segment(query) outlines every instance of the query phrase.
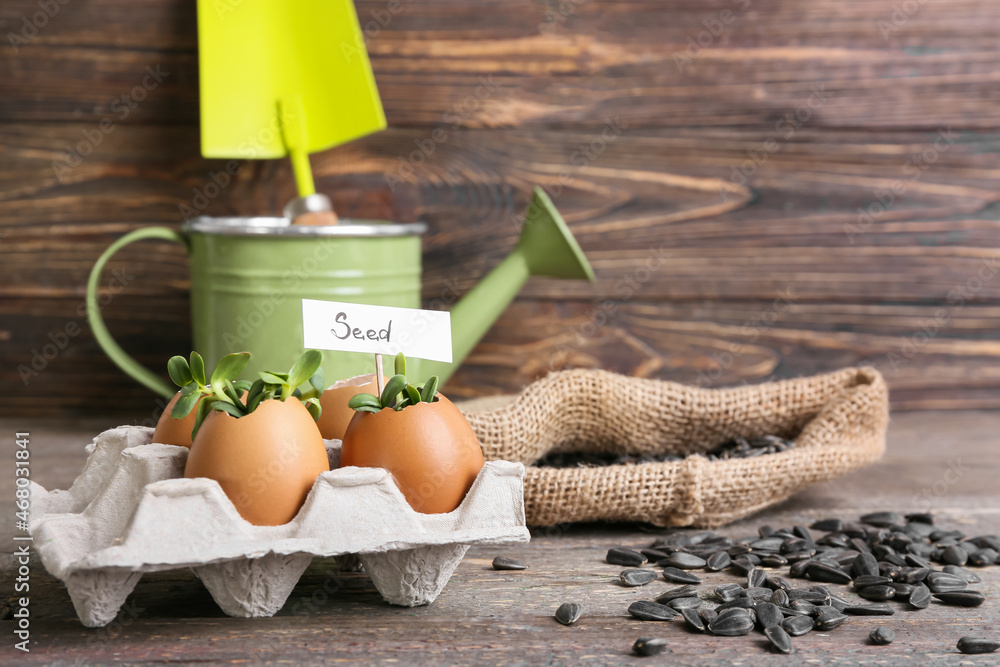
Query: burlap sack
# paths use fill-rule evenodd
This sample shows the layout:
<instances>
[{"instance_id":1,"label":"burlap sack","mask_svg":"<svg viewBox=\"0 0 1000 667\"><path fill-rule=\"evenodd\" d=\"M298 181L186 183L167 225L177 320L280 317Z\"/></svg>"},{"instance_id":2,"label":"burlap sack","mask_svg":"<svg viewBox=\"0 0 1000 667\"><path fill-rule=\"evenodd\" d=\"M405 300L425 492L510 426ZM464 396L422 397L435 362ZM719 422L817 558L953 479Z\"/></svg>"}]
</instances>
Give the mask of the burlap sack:
<instances>
[{"instance_id":1,"label":"burlap sack","mask_svg":"<svg viewBox=\"0 0 1000 667\"><path fill-rule=\"evenodd\" d=\"M709 390L663 381L633 378L602 371L576 370L553 373L534 383L516 397L499 397L464 403L463 411L477 434L487 459L518 461L528 465L524 488L528 525L545 526L578 521L644 521L659 525L714 527L740 519L784 499L812 483L828 480L878 460L884 451L888 416L888 391L883 377L872 368L849 368L833 373L754 386ZM546 453L575 451L687 455L684 461L568 468L536 467L531 465ZM753 458L710 461L701 454L737 436L752 437L771 434L795 440L795 447L780 453Z\"/></svg>"}]
</instances>

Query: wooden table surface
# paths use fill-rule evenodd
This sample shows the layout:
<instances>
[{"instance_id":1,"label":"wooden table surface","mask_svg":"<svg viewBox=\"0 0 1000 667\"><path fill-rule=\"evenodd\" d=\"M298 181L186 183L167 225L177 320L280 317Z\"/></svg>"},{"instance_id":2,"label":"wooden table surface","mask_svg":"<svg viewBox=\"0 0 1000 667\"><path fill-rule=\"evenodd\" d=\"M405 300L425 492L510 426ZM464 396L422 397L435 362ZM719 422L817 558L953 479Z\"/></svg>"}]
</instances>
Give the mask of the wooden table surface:
<instances>
[{"instance_id":1,"label":"wooden table surface","mask_svg":"<svg viewBox=\"0 0 1000 667\"><path fill-rule=\"evenodd\" d=\"M237 619L224 616L192 573L179 571L144 576L116 621L105 629L88 629L79 624L64 586L46 573L36 558L31 567L31 653L14 652L8 639L0 649L0 663L25 665L130 664L306 664L333 662L420 664L654 664L845 665L868 664L996 665L998 656L963 656L954 649L959 636L973 634L1000 638L1000 566L981 571L987 603L973 610L935 604L921 612L899 611L892 617L872 619L853 617L832 633L813 632L795 640L796 656L771 656L759 632L737 639L688 634L681 621L649 624L632 619L625 610L632 601L653 598L671 586L661 579L637 590L615 584L620 567L603 562L610 546L647 547L660 531L636 526L588 526L537 530L528 546L472 548L438 601L426 607L409 609L385 605L364 573L338 572L332 561L317 560L304 575L281 612L274 618ZM899 414L891 423L888 453L880 463L831 483L819 485L755 517L718 531L735 537L754 534L758 525L791 526L831 515L853 518L866 511L933 509L940 525L959 528L969 534L1000 533L1000 446L1000 414L983 412ZM66 488L82 467L85 445L108 421L28 423L0 421L3 433L30 430L34 479L47 488ZM642 635L667 637L670 653L653 659L631 656L631 642ZM0 475L0 502L5 542L12 545L13 475ZM559 626L551 617L557 606L566 600L581 603L585 614L574 627ZM896 642L883 648L868 644L867 633L880 623L896 631ZM497 572L489 564L499 553L517 558L530 566L525 572ZM728 573L704 575L703 591L738 578ZM9 555L0 578L0 588L9 596L13 586ZM0 621L10 638L12 620ZM11 437L4 436L6 452L12 452Z\"/></svg>"}]
</instances>

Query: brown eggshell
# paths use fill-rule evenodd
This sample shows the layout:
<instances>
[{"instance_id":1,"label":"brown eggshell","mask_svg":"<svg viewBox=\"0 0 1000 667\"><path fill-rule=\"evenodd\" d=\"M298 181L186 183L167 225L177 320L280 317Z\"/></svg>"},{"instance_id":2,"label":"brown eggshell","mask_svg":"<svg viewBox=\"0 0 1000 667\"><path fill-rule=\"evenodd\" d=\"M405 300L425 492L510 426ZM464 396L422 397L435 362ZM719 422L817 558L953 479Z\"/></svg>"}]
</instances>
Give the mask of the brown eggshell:
<instances>
[{"instance_id":1,"label":"brown eggshell","mask_svg":"<svg viewBox=\"0 0 1000 667\"><path fill-rule=\"evenodd\" d=\"M326 390L320 397L320 403L322 410L320 418L317 423L323 438L342 440L349 424L355 414L354 410L348 407L349 400L355 395L362 393L379 394L374 379L374 374L367 374L339 381Z\"/></svg>"},{"instance_id":2,"label":"brown eggshell","mask_svg":"<svg viewBox=\"0 0 1000 667\"><path fill-rule=\"evenodd\" d=\"M202 424L195 438L186 463L185 474L186 478L207 477L217 481L243 518L255 525L280 525L291 521L300 509L319 474L330 469L324 444L314 420L302 403L296 400L266 400L251 414L238 418L213 410Z\"/></svg>"},{"instance_id":3,"label":"brown eggshell","mask_svg":"<svg viewBox=\"0 0 1000 667\"><path fill-rule=\"evenodd\" d=\"M433 403L419 403L397 411L388 408L376 413L358 412L353 417L343 440L340 461L342 467L351 466L384 468L392 474L400 490L415 511L429 514L450 512L460 505L484 464L483 454L475 433L459 410L446 398L438 393L438 400Z\"/></svg>"},{"instance_id":4,"label":"brown eggshell","mask_svg":"<svg viewBox=\"0 0 1000 667\"><path fill-rule=\"evenodd\" d=\"M191 434L194 426L197 412L197 404L187 417L180 419L171 418L171 411L181 395L179 391L168 403L160 417L155 428L152 442L186 447L190 448L192 444Z\"/></svg>"}]
</instances>

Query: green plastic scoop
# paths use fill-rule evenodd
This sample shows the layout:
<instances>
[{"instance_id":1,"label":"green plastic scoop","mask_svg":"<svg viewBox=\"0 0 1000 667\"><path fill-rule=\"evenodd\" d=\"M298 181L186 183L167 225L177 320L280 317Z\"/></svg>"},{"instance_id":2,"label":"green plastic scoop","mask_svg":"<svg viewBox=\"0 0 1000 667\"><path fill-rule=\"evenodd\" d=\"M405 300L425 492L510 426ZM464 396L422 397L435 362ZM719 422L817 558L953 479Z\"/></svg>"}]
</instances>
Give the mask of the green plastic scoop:
<instances>
[{"instance_id":1,"label":"green plastic scoop","mask_svg":"<svg viewBox=\"0 0 1000 667\"><path fill-rule=\"evenodd\" d=\"M201 142L202 155L208 158L270 159L290 156L300 198L315 194L308 155L387 127L354 5L350 0L244 0L239 3L198 0Z\"/></svg>"}]
</instances>

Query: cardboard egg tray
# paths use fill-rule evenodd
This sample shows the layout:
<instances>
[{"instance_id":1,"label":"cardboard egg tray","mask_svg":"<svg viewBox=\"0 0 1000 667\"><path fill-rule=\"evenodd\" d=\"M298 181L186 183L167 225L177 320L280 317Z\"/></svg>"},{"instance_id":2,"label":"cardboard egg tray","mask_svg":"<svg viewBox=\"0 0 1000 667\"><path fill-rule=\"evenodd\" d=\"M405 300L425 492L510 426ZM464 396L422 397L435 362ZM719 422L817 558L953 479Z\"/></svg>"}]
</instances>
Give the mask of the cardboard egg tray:
<instances>
[{"instance_id":1,"label":"cardboard egg tray","mask_svg":"<svg viewBox=\"0 0 1000 667\"><path fill-rule=\"evenodd\" d=\"M89 447L87 465L70 489L49 491L33 483L29 527L44 567L66 585L81 622L94 628L111 623L143 573L191 567L226 614L239 617L271 616L279 610L314 557L356 555L387 603L415 607L435 600L472 544L505 544L528 541L523 502L523 465L504 461L487 461L460 507L448 514L419 514L410 507L386 470L370 468L336 468L341 441L326 440L332 471L321 473L295 519L282 526L254 526L243 519L215 480L183 478L188 448L152 443L152 428L124 426L101 433Z\"/></svg>"}]
</instances>

